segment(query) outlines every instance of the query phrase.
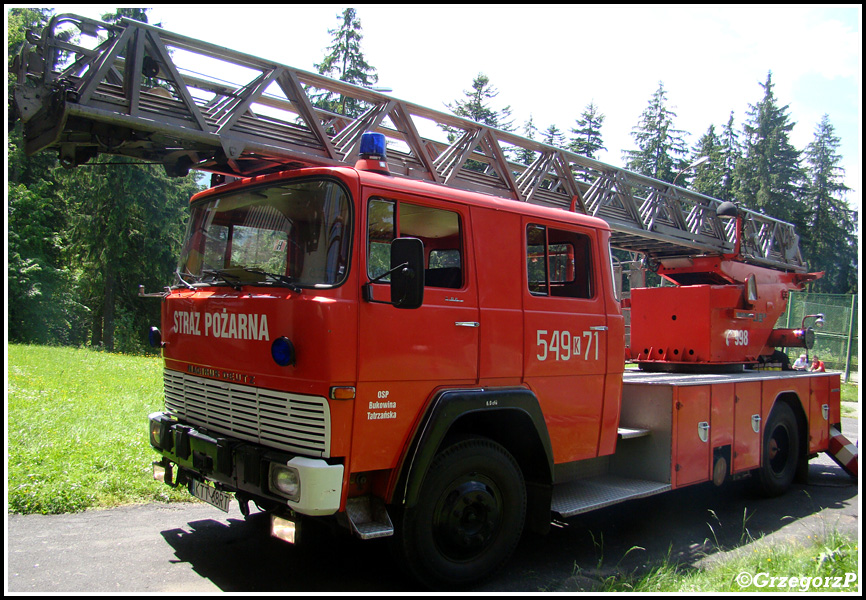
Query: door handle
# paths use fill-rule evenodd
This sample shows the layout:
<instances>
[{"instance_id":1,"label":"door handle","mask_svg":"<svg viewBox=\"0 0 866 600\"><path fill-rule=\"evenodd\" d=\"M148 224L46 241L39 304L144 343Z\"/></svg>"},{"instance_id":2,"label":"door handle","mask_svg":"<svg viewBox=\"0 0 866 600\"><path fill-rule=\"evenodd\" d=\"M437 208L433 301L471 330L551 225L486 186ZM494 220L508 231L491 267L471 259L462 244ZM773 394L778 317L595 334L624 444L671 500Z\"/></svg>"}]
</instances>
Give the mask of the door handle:
<instances>
[{"instance_id":1,"label":"door handle","mask_svg":"<svg viewBox=\"0 0 866 600\"><path fill-rule=\"evenodd\" d=\"M589 329L592 331L607 331L609 327L605 326L591 326Z\"/></svg>"},{"instance_id":2,"label":"door handle","mask_svg":"<svg viewBox=\"0 0 866 600\"><path fill-rule=\"evenodd\" d=\"M468 321L464 322L455 322L455 325L459 327L472 327L476 328L481 326L479 322L473 322Z\"/></svg>"},{"instance_id":3,"label":"door handle","mask_svg":"<svg viewBox=\"0 0 866 600\"><path fill-rule=\"evenodd\" d=\"M698 423L698 431L699 439L703 442L708 442L709 436L710 424L705 421Z\"/></svg>"}]
</instances>

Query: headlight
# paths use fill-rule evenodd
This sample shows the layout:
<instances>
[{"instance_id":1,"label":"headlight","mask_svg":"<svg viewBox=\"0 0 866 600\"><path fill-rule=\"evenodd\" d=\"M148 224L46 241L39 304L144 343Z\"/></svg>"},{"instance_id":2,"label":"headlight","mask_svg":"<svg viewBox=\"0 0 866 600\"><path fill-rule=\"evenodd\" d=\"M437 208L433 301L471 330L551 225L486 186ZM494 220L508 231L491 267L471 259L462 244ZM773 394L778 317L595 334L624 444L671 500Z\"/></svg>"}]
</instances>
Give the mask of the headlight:
<instances>
[{"instance_id":1,"label":"headlight","mask_svg":"<svg viewBox=\"0 0 866 600\"><path fill-rule=\"evenodd\" d=\"M274 463L271 463L270 470L270 475L271 491L286 497L291 500L296 501L300 498L300 479L298 471L292 468Z\"/></svg>"},{"instance_id":2,"label":"headlight","mask_svg":"<svg viewBox=\"0 0 866 600\"><path fill-rule=\"evenodd\" d=\"M152 446L156 447L160 447L161 437L161 423L152 419L149 424L150 424L150 441Z\"/></svg>"},{"instance_id":3,"label":"headlight","mask_svg":"<svg viewBox=\"0 0 866 600\"><path fill-rule=\"evenodd\" d=\"M171 450L173 446L173 441L170 428L173 423L164 413L153 413L149 415L149 429L150 443L155 448L163 450Z\"/></svg>"}]
</instances>

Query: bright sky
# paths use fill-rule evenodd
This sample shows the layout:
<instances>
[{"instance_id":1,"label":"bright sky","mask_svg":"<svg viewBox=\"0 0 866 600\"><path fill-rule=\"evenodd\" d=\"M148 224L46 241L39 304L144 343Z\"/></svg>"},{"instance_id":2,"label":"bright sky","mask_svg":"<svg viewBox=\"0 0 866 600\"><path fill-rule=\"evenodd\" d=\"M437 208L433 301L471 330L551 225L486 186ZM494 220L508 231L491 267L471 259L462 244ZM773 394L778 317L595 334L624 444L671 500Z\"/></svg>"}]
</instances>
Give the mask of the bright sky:
<instances>
[{"instance_id":1,"label":"bright sky","mask_svg":"<svg viewBox=\"0 0 866 600\"><path fill-rule=\"evenodd\" d=\"M479 72L485 73L500 93L493 108L510 105L518 128L531 115L540 131L552 123L567 132L590 100L607 116L601 132L608 151L599 160L622 166L622 149L635 149L630 133L660 81L664 83L670 108L677 114L674 127L687 131L690 149L711 124L719 132L733 110L737 131L741 130L749 105L761 100L768 71L772 71L776 98L796 124L790 140L801 151L811 142L822 115L827 113L840 141L851 206L861 206L861 76L862 66L861 7L857 5L714 6L454 5L356 5L364 36L362 49L368 62L378 70L379 86L391 88L394 97L444 111L446 103L461 98ZM182 5L156 6L150 13L150 23L161 23L165 29L309 71L323 58L343 5L313 4L233 5L229 8ZM97 5L58 6L54 12L70 12L97 17L108 8Z\"/></svg>"}]
</instances>

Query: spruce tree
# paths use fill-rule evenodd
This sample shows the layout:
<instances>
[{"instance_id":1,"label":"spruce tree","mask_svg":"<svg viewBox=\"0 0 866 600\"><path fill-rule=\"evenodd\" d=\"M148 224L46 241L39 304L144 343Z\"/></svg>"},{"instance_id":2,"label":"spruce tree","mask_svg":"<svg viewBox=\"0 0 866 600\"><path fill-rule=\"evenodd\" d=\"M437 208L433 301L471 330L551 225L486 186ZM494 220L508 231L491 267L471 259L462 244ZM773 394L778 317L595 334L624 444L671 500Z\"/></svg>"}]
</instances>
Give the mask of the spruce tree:
<instances>
[{"instance_id":1,"label":"spruce tree","mask_svg":"<svg viewBox=\"0 0 866 600\"><path fill-rule=\"evenodd\" d=\"M499 95L499 91L490 84L489 77L480 72L474 79L470 90L464 90L465 99L458 99L451 103L446 103L446 107L454 114L487 126L504 131L513 131L514 127L512 118L510 105L500 109L495 109L490 102ZM448 142L454 142L463 132L453 127L444 125L440 127L447 133ZM488 168L486 164L473 160L467 160L463 167L468 169L483 172ZM502 148L506 160L513 160L511 148Z\"/></svg>"},{"instance_id":2,"label":"spruce tree","mask_svg":"<svg viewBox=\"0 0 866 600\"><path fill-rule=\"evenodd\" d=\"M100 155L98 163L68 171L62 183L62 191L69 205L70 219L66 254L69 268L76 274L75 292L81 304L89 307L90 345L103 347L107 350L138 350L147 327L160 321L158 303L143 302L137 296L138 284L157 291L172 282L188 213L189 198L199 190L193 173L184 178L169 178L159 165L131 164L125 158Z\"/></svg>"},{"instance_id":3,"label":"spruce tree","mask_svg":"<svg viewBox=\"0 0 866 600\"><path fill-rule=\"evenodd\" d=\"M716 135L714 126L711 125L695 146L690 160L693 162L702 157L707 157L709 160L692 172L683 173L677 181L677 185L685 187L688 179L692 180L688 187L699 193L719 199L723 193L724 176L723 147L720 138Z\"/></svg>"},{"instance_id":4,"label":"spruce tree","mask_svg":"<svg viewBox=\"0 0 866 600\"><path fill-rule=\"evenodd\" d=\"M528 166L534 162L538 153L528 149L521 148L517 150L515 157L515 161ZM531 113L522 130L522 136L530 140L535 140L538 132L538 130L534 123Z\"/></svg>"},{"instance_id":5,"label":"spruce tree","mask_svg":"<svg viewBox=\"0 0 866 600\"><path fill-rule=\"evenodd\" d=\"M732 110L722 132L720 139L721 151L722 184L718 199L725 201L735 201L735 173L737 165L742 156L742 149L739 142L739 136L734 127L734 114Z\"/></svg>"},{"instance_id":6,"label":"spruce tree","mask_svg":"<svg viewBox=\"0 0 866 600\"><path fill-rule=\"evenodd\" d=\"M663 84L659 81L659 86L652 96L647 107L641 116L639 124L631 132L638 149L623 152L627 168L638 173L664 181L672 182L680 170L687 165L684 158L687 152L684 139L686 132L674 128L673 119L677 116L667 105L667 99Z\"/></svg>"},{"instance_id":7,"label":"spruce tree","mask_svg":"<svg viewBox=\"0 0 866 600\"><path fill-rule=\"evenodd\" d=\"M849 188L843 183L844 171L840 165L842 156L838 154L840 142L830 121L829 116L825 114L816 128L813 140L805 150L806 178L804 198L809 210L808 227L810 235L801 249L812 271L825 271L825 276L813 284L812 291L834 293L855 293L857 285L857 236L855 215L844 198Z\"/></svg>"},{"instance_id":8,"label":"spruce tree","mask_svg":"<svg viewBox=\"0 0 866 600\"><path fill-rule=\"evenodd\" d=\"M320 63L314 65L318 73L358 86L371 88L379 81L375 68L368 64L361 49L362 29L360 20L354 8L347 8L337 17L341 22L339 28L327 30L332 39L332 43L327 49L328 53ZM313 94L315 104L321 108L352 117L360 116L366 108L363 102L349 96L330 93Z\"/></svg>"},{"instance_id":9,"label":"spruce tree","mask_svg":"<svg viewBox=\"0 0 866 600\"><path fill-rule=\"evenodd\" d=\"M545 131L543 135L543 143L557 148L566 149L566 140L565 135L555 124L551 124Z\"/></svg>"},{"instance_id":10,"label":"spruce tree","mask_svg":"<svg viewBox=\"0 0 866 600\"><path fill-rule=\"evenodd\" d=\"M745 207L760 211L769 216L793 222L803 236L805 221L805 210L798 198L802 190L803 174L800 167L800 152L789 142L789 135L794 126L787 113L788 106L779 106L773 91L772 74L768 73L766 81L762 86L764 93L762 100L750 107L747 121L744 127L745 152L736 169L737 185L735 195L738 202Z\"/></svg>"},{"instance_id":11,"label":"spruce tree","mask_svg":"<svg viewBox=\"0 0 866 600\"><path fill-rule=\"evenodd\" d=\"M606 115L600 113L594 102L590 102L583 111L580 118L576 120L577 127L570 130L573 136L569 143L569 149L575 153L592 159L596 158L595 154L601 150L606 150L602 140L601 129Z\"/></svg>"},{"instance_id":12,"label":"spruce tree","mask_svg":"<svg viewBox=\"0 0 866 600\"><path fill-rule=\"evenodd\" d=\"M490 83L489 77L480 72L474 79L470 90L464 90L465 99L458 99L451 103L447 103L446 107L454 114L503 131L513 131L513 124L510 105L500 109L494 109L490 102L499 95L499 91Z\"/></svg>"}]
</instances>

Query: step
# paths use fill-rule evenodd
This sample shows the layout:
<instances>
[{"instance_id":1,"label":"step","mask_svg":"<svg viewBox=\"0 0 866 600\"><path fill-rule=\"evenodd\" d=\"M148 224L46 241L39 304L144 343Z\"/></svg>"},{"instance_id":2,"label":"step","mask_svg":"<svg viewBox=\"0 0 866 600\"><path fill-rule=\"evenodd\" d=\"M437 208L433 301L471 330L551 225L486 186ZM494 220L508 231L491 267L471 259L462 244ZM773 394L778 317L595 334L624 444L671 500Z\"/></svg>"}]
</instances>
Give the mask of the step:
<instances>
[{"instance_id":1,"label":"step","mask_svg":"<svg viewBox=\"0 0 866 600\"><path fill-rule=\"evenodd\" d=\"M394 527L385 507L380 500L366 496L347 499L346 510L353 534L361 539L371 539L390 536L394 534Z\"/></svg>"},{"instance_id":2,"label":"step","mask_svg":"<svg viewBox=\"0 0 866 600\"><path fill-rule=\"evenodd\" d=\"M618 427L618 435L620 439L629 439L647 436L651 433L651 429L634 428Z\"/></svg>"},{"instance_id":3,"label":"step","mask_svg":"<svg viewBox=\"0 0 866 600\"><path fill-rule=\"evenodd\" d=\"M672 485L668 483L637 479L633 479L611 475L603 475L579 480L554 486L551 510L563 517L568 517L612 505L629 500L650 496L670 490Z\"/></svg>"}]
</instances>

